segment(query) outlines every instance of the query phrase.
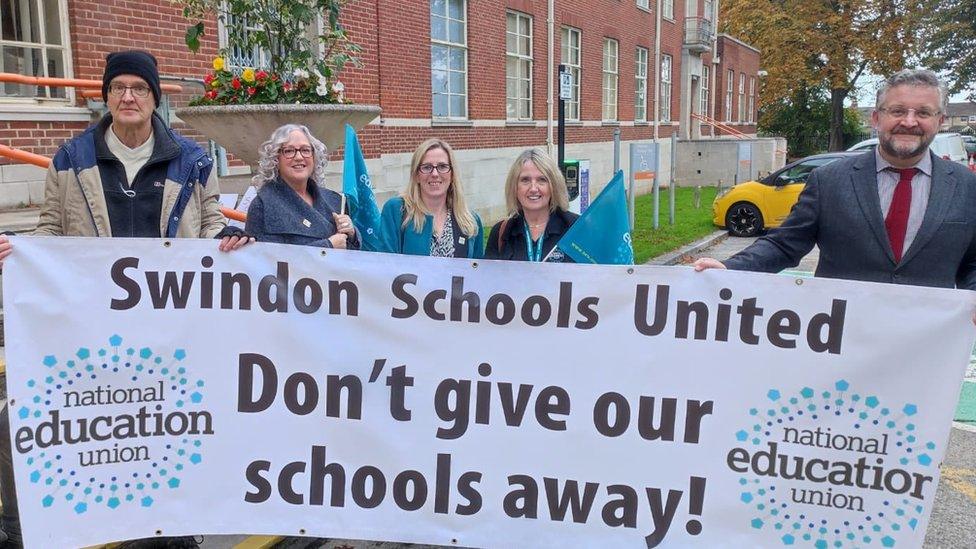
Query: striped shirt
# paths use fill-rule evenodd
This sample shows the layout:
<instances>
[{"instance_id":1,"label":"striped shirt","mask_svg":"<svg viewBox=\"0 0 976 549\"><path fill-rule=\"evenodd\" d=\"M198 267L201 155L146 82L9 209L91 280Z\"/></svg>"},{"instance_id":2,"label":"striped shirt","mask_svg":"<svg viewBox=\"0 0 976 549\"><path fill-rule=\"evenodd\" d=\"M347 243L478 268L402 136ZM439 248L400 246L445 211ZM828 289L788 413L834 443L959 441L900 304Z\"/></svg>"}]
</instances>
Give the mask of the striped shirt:
<instances>
[{"instance_id":1,"label":"striped shirt","mask_svg":"<svg viewBox=\"0 0 976 549\"><path fill-rule=\"evenodd\" d=\"M918 170L912 180L912 191L910 208L902 254L904 256L914 239L922 223L929 198L932 178L932 162L930 154L925 154L921 160L914 166ZM899 175L897 171L893 171L894 167L884 159L877 150L875 150L877 173L878 189L882 214L886 217L892 201L895 189L899 180Z\"/></svg>"}]
</instances>

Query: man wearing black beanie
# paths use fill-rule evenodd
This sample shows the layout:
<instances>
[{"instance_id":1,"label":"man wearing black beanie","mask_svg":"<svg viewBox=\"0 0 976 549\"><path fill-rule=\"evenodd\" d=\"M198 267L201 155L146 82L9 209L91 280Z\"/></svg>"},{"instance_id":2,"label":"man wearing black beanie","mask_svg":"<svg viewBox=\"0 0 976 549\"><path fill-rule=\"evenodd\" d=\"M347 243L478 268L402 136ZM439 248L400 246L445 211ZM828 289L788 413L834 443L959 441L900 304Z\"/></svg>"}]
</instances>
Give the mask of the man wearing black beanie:
<instances>
[{"instance_id":1,"label":"man wearing black beanie","mask_svg":"<svg viewBox=\"0 0 976 549\"><path fill-rule=\"evenodd\" d=\"M218 238L220 251L236 250L254 240L238 228L228 226L219 209L219 191L212 160L198 144L174 132L155 111L161 99L160 79L155 57L145 51L122 51L107 55L101 94L110 112L98 123L60 147L49 167L39 222L34 234L56 236L185 238ZM21 543L19 520L11 459L8 407L4 406L0 412L0 498L3 502L2 528L10 537L5 547L19 547ZM167 547L196 547L193 538L166 538L144 543L162 542ZM14 251L5 237L0 236L0 261Z\"/></svg>"}]
</instances>

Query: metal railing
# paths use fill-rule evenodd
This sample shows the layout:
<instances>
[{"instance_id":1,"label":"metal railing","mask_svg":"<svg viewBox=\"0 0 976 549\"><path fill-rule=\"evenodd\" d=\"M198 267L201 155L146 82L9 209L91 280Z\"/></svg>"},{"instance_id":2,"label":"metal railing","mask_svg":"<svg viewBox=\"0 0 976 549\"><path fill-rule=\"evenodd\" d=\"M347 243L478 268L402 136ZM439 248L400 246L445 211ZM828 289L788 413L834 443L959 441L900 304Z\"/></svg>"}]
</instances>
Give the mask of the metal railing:
<instances>
[{"instance_id":1,"label":"metal railing","mask_svg":"<svg viewBox=\"0 0 976 549\"><path fill-rule=\"evenodd\" d=\"M713 21L703 17L695 16L693 17L686 17L685 24L684 45L692 48L706 51L711 48L715 38Z\"/></svg>"}]
</instances>

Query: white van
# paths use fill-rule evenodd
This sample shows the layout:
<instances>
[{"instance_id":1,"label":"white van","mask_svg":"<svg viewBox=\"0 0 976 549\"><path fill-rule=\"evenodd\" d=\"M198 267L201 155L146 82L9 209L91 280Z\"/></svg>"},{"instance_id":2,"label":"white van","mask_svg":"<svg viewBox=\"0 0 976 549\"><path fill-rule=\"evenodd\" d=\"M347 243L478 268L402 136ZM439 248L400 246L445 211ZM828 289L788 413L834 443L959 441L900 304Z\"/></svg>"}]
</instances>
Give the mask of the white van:
<instances>
[{"instance_id":1,"label":"white van","mask_svg":"<svg viewBox=\"0 0 976 549\"><path fill-rule=\"evenodd\" d=\"M963 165L967 165L968 158L964 143L959 133L937 133L929 148L937 155L944 159L955 161ZM851 151L861 151L874 150L878 143L877 137L859 142L846 150Z\"/></svg>"}]
</instances>

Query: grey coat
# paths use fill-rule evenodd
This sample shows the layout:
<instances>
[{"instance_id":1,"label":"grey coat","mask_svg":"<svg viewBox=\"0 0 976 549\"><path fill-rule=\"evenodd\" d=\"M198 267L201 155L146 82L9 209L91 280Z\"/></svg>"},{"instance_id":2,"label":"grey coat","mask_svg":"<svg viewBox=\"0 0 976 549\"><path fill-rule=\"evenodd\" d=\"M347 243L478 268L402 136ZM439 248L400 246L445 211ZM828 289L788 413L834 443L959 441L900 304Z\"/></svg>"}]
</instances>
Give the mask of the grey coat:
<instances>
[{"instance_id":1,"label":"grey coat","mask_svg":"<svg viewBox=\"0 0 976 549\"><path fill-rule=\"evenodd\" d=\"M318 186L310 179L307 187L314 203L310 207L298 194L278 177L263 185L250 205L247 213L246 232L255 237L257 241L332 248L332 244L328 239L338 231L332 214L340 212L341 196L334 191ZM347 240L347 249L359 249L358 231L356 236Z\"/></svg>"},{"instance_id":2,"label":"grey coat","mask_svg":"<svg viewBox=\"0 0 976 549\"><path fill-rule=\"evenodd\" d=\"M816 276L878 282L940 287L976 289L976 176L960 165L932 155L932 184L928 203L920 229L901 261L896 263L885 229L877 185L875 153L870 152L848 159L840 160L817 169L813 172L791 213L782 226L723 263L730 269L773 272L796 266L816 243L820 250Z\"/></svg>"}]
</instances>

